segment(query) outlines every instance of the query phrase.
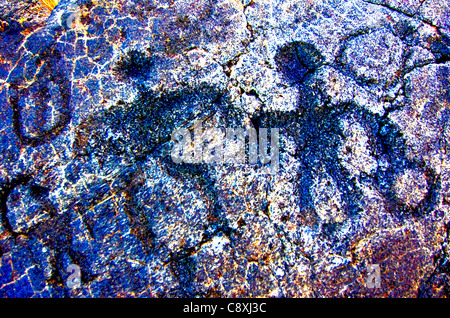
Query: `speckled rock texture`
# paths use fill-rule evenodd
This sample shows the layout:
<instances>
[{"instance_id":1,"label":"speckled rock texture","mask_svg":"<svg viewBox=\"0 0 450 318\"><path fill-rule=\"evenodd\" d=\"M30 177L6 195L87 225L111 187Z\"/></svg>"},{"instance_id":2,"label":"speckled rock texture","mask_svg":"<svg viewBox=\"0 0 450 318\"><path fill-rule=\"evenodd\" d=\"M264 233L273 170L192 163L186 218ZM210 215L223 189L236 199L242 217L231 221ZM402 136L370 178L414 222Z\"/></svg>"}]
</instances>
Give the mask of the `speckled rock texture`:
<instances>
[{"instance_id":1,"label":"speckled rock texture","mask_svg":"<svg viewBox=\"0 0 450 318\"><path fill-rule=\"evenodd\" d=\"M450 2L443 0L174 0L110 0L61 0L51 13L34 0L0 1L0 297L445 297L450 295L449 231L450 213ZM182 127L190 129L200 120L205 128L279 129L279 171L265 174L264 163L175 163L170 156L176 140L170 139L174 130ZM369 283L371 265L380 266L379 287ZM74 287L73 274L81 279Z\"/></svg>"}]
</instances>

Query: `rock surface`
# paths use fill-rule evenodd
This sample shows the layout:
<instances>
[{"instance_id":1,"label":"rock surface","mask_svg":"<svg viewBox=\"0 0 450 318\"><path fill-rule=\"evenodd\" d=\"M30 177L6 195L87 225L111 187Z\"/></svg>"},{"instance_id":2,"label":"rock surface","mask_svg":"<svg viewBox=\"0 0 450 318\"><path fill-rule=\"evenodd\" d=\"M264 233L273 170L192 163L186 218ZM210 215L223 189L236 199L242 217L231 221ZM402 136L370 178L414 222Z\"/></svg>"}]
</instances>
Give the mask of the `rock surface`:
<instances>
[{"instance_id":1,"label":"rock surface","mask_svg":"<svg viewBox=\"0 0 450 318\"><path fill-rule=\"evenodd\" d=\"M51 13L39 8L37 0L0 1L0 38L0 297L444 297L449 296L450 140L450 3L444 0L416 1L313 0L131 1L62 0ZM279 172L266 174L262 163L173 163L171 156L173 131L181 127L192 129L200 119L204 128L256 128L279 128ZM380 267L380 287L368 284L370 265ZM68 266L78 265L80 282L73 288L73 273Z\"/></svg>"}]
</instances>

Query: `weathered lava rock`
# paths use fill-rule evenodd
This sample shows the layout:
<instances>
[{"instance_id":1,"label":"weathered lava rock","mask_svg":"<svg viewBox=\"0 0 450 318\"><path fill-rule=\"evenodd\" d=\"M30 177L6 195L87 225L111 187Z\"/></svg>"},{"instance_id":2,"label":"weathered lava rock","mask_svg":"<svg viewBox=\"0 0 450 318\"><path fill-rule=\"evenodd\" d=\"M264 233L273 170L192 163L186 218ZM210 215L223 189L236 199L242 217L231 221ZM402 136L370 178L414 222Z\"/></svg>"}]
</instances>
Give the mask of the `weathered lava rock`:
<instances>
[{"instance_id":1,"label":"weathered lava rock","mask_svg":"<svg viewBox=\"0 0 450 318\"><path fill-rule=\"evenodd\" d=\"M30 15L26 8L39 8L36 0L0 2L0 297L449 297L450 137L450 8L447 1L343 0L331 1L145 0L120 1L62 0L51 13L42 10ZM171 134L180 127L196 136L197 122L202 123L202 137L212 143L222 139L206 129L242 128L261 137L262 128L279 132L279 171L267 174L269 163L249 163L250 145L245 147L245 163L173 162L171 152L176 143ZM250 133L244 143L250 144Z\"/></svg>"}]
</instances>

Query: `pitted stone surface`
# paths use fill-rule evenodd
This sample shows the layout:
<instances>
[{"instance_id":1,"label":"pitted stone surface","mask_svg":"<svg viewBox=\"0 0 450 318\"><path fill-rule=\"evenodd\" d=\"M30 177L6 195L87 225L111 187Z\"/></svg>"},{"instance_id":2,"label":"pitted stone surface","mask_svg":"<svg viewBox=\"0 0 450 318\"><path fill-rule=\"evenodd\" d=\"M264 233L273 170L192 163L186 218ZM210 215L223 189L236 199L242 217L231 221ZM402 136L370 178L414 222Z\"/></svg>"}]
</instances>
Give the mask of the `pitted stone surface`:
<instances>
[{"instance_id":1,"label":"pitted stone surface","mask_svg":"<svg viewBox=\"0 0 450 318\"><path fill-rule=\"evenodd\" d=\"M0 295L4 297L449 297L450 279L448 250L450 189L449 121L450 36L449 1L341 0L296 1L240 0L206 1L130 1L62 0L51 13L32 0L0 2ZM204 128L245 128L280 129L279 172L267 175L263 163L176 163L171 160L172 132L179 127L193 131L198 120ZM380 265L380 288L371 288L367 282L369 265ZM77 289L69 286L71 263L80 266L81 284Z\"/></svg>"}]
</instances>

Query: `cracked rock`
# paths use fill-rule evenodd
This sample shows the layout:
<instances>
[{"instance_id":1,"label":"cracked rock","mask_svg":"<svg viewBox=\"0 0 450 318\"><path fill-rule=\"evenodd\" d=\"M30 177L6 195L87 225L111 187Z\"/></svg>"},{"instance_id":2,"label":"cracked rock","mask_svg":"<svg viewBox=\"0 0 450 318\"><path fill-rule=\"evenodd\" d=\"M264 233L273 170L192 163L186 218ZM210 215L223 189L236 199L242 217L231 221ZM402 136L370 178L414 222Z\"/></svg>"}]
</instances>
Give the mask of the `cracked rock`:
<instances>
[{"instance_id":1,"label":"cracked rock","mask_svg":"<svg viewBox=\"0 0 450 318\"><path fill-rule=\"evenodd\" d=\"M39 201L40 192L43 190L36 186L32 187L28 186L18 186L12 190L8 197L7 203L7 216L12 229L15 232L26 232L29 228L37 225L42 222L45 222L50 217L50 213L43 203Z\"/></svg>"},{"instance_id":2,"label":"cracked rock","mask_svg":"<svg viewBox=\"0 0 450 318\"><path fill-rule=\"evenodd\" d=\"M449 297L450 274L448 252L450 212L450 93L450 25L448 1L346 0L285 1L249 0L193 1L143 0L119 1L61 0L52 11L40 9L36 0L0 1L0 297ZM245 132L226 139L232 130Z\"/></svg>"}]
</instances>

